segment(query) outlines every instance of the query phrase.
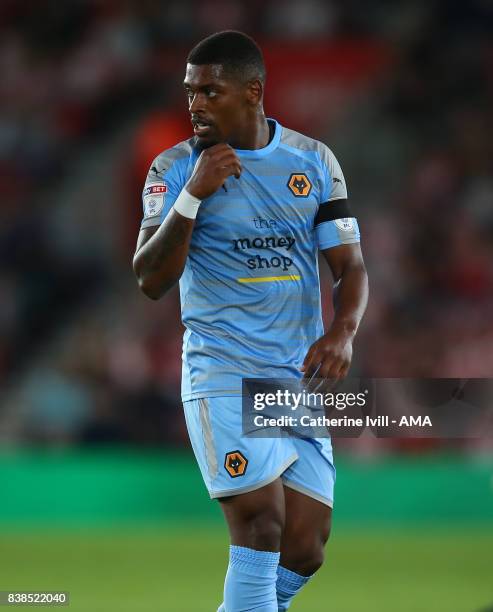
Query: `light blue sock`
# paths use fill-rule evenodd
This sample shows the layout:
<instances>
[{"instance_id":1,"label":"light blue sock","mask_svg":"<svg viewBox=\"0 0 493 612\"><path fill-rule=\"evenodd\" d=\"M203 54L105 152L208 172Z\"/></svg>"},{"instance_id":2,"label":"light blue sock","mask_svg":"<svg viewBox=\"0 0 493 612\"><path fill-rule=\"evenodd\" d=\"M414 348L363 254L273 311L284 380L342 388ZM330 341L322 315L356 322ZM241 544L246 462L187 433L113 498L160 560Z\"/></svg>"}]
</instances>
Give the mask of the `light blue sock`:
<instances>
[{"instance_id":1,"label":"light blue sock","mask_svg":"<svg viewBox=\"0 0 493 612\"><path fill-rule=\"evenodd\" d=\"M310 579L311 577L302 576L279 565L277 569L277 581L276 585L277 593L278 612L283 612L289 608L293 598Z\"/></svg>"},{"instance_id":2,"label":"light blue sock","mask_svg":"<svg viewBox=\"0 0 493 612\"><path fill-rule=\"evenodd\" d=\"M224 603L219 607L218 612L278 612L276 589L277 569L281 553L254 550L249 548L231 545L230 550L230 559L224 587Z\"/></svg>"}]
</instances>

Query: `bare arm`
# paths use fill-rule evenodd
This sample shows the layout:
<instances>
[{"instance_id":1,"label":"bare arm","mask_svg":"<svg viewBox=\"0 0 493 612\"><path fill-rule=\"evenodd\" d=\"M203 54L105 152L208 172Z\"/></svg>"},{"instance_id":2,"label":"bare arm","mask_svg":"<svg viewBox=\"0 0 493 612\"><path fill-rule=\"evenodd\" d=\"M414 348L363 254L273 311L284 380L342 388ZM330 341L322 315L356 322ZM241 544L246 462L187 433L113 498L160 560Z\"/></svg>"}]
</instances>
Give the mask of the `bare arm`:
<instances>
[{"instance_id":1,"label":"bare arm","mask_svg":"<svg viewBox=\"0 0 493 612\"><path fill-rule=\"evenodd\" d=\"M353 336L355 335L366 308L368 297L368 278L361 251L360 245L356 244L344 245L330 249L326 249L322 252L331 270L335 282L333 296L335 315L330 329L339 329Z\"/></svg>"},{"instance_id":2,"label":"bare arm","mask_svg":"<svg viewBox=\"0 0 493 612\"><path fill-rule=\"evenodd\" d=\"M302 369L305 373L305 377L311 376L316 370L318 366L317 378L343 378L349 369L352 357L352 343L366 308L368 297L368 279L359 244L347 244L322 251L331 270L335 282L334 289L334 301L335 315L331 326L327 333L313 344L306 355Z\"/></svg>"},{"instance_id":3,"label":"bare arm","mask_svg":"<svg viewBox=\"0 0 493 612\"><path fill-rule=\"evenodd\" d=\"M182 216L172 208L162 225L143 229L139 232L136 250L133 260L133 266L140 288L145 295L152 299L158 299L175 284L182 274L189 249L190 241L195 221Z\"/></svg>"},{"instance_id":4,"label":"bare arm","mask_svg":"<svg viewBox=\"0 0 493 612\"><path fill-rule=\"evenodd\" d=\"M158 299L175 284L182 274L188 254L195 219L183 216L172 207L161 226L142 229L139 233L136 250L133 260L133 266L141 291L151 299ZM195 166L194 171L185 187L187 192L200 200L210 196L218 190L228 176L233 175L239 178L241 171L241 162L232 148L225 144L218 144L202 152Z\"/></svg>"}]
</instances>

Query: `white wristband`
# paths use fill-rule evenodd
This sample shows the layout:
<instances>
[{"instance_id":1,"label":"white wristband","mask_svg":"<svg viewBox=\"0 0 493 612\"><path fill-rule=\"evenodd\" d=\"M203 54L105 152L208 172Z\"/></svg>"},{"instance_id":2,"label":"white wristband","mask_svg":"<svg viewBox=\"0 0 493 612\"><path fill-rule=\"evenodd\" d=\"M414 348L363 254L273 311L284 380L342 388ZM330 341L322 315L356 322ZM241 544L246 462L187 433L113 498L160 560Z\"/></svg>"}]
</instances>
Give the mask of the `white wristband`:
<instances>
[{"instance_id":1,"label":"white wristband","mask_svg":"<svg viewBox=\"0 0 493 612\"><path fill-rule=\"evenodd\" d=\"M190 219L195 219L197 215L198 210L201 203L201 200L191 195L184 187L172 207L181 215Z\"/></svg>"}]
</instances>

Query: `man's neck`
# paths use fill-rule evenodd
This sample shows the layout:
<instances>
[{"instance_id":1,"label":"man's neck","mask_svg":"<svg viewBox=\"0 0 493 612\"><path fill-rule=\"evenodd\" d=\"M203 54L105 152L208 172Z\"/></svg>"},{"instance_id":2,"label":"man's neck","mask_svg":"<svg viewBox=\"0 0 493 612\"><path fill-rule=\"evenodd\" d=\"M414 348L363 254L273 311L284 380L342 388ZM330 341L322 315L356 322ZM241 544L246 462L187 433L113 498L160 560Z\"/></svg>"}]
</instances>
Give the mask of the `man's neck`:
<instances>
[{"instance_id":1,"label":"man's neck","mask_svg":"<svg viewBox=\"0 0 493 612\"><path fill-rule=\"evenodd\" d=\"M244 137L236 143L232 143L233 148L244 150L254 150L263 148L267 146L271 139L270 131L268 121L263 113L257 116L256 120L253 125L248 127L248 131L245 132Z\"/></svg>"}]
</instances>

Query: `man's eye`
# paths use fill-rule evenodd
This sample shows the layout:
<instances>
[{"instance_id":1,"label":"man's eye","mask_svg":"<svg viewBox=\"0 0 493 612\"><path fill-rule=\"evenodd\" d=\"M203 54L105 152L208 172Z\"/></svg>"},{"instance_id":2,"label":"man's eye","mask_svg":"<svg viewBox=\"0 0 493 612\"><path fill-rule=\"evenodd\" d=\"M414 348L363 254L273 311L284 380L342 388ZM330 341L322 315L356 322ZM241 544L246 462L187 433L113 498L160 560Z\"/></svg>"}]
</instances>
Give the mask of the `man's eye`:
<instances>
[{"instance_id":1,"label":"man's eye","mask_svg":"<svg viewBox=\"0 0 493 612\"><path fill-rule=\"evenodd\" d=\"M207 97L212 98L217 96L217 92L216 92L212 90L208 90L204 93L206 93Z\"/></svg>"}]
</instances>

